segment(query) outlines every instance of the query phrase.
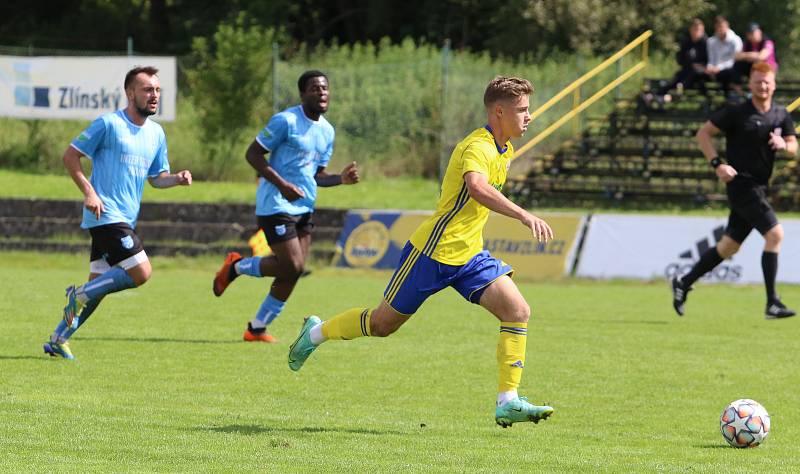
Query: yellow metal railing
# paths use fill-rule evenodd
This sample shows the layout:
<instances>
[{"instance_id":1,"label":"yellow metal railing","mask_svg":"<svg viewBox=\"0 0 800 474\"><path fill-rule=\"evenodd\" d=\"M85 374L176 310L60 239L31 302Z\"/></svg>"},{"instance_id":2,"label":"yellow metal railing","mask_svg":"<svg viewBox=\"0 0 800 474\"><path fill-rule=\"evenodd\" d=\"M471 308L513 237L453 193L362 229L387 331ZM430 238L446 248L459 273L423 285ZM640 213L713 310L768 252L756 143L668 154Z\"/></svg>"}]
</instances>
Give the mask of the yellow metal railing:
<instances>
[{"instance_id":1,"label":"yellow metal railing","mask_svg":"<svg viewBox=\"0 0 800 474\"><path fill-rule=\"evenodd\" d=\"M573 94L573 107L571 111L561 117L530 140L516 151L518 157L545 139L557 129L597 101L623 82L646 67L649 56L649 39L652 35L652 31L648 30L632 41L616 53L576 80L531 113L531 120L534 120L571 93ZM627 55L639 45L642 46L641 61L636 64L584 101L580 103L580 87L584 84Z\"/></svg>"},{"instance_id":2,"label":"yellow metal railing","mask_svg":"<svg viewBox=\"0 0 800 474\"><path fill-rule=\"evenodd\" d=\"M799 107L800 107L800 97L797 98L797 99L793 101L790 105L787 106L787 110L788 112L792 112Z\"/></svg>"}]
</instances>

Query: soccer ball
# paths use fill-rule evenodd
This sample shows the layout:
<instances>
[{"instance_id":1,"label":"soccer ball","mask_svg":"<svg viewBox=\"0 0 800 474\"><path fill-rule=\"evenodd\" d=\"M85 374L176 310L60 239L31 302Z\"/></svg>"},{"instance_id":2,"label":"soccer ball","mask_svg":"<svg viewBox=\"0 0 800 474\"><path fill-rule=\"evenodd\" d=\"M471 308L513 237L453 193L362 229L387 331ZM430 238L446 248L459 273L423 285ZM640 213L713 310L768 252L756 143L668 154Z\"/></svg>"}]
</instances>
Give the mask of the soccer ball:
<instances>
[{"instance_id":1,"label":"soccer ball","mask_svg":"<svg viewBox=\"0 0 800 474\"><path fill-rule=\"evenodd\" d=\"M722 435L731 446L738 448L748 448L758 446L765 441L770 431L770 416L764 407L756 401L749 399L741 399L732 402L724 409L720 417L720 427Z\"/></svg>"}]
</instances>

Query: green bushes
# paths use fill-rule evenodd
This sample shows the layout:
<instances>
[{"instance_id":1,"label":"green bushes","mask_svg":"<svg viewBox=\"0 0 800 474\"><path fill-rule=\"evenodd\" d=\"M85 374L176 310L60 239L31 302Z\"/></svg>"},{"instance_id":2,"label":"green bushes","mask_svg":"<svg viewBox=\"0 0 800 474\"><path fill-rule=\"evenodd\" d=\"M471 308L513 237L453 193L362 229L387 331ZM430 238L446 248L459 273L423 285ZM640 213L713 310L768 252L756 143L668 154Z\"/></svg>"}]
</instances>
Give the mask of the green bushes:
<instances>
[{"instance_id":1,"label":"green bushes","mask_svg":"<svg viewBox=\"0 0 800 474\"><path fill-rule=\"evenodd\" d=\"M191 48L197 60L197 66L186 72L197 116L195 122L198 135L202 143L209 178L227 178L234 152L242 141L244 133L253 121L255 112L259 106L263 107L266 89L265 81L271 69L269 49L264 49L278 39L274 30L265 30L256 25L247 25L244 14L240 14L233 23L220 25L210 41L205 38L195 38Z\"/></svg>"},{"instance_id":2,"label":"green bushes","mask_svg":"<svg viewBox=\"0 0 800 474\"><path fill-rule=\"evenodd\" d=\"M536 89L531 101L532 110L603 59L564 54L551 56L544 60L524 59L516 61L459 51L450 53L445 69L442 49L430 44L417 44L409 39L392 45L387 39L377 44L331 45L310 50L301 45L293 50L284 49L277 64L272 61L272 42L281 35L246 23L241 19L222 25L210 40L196 39L192 58L182 58L189 87L184 87L178 99L176 122L164 122L170 150L170 160L174 169L190 168L198 179L222 179L251 180L254 174L243 158L246 148L274 112L298 103L297 78L306 69L321 69L330 76L331 104L327 117L337 130L335 153L329 168L335 171L353 159L359 162L366 177L402 175L436 177L440 159L447 158L456 142L485 121L481 97L486 84L495 74L520 75L531 79ZM0 166L41 171L61 170L60 157L69 142L89 121L27 121L2 119L3 132L0 137ZM528 139L571 107L570 99L535 122L525 139ZM539 147L540 151L552 148L573 132L569 124ZM655 56L656 75L671 75L673 67L671 57ZM613 68L596 83L584 86L584 98L615 73ZM626 96L639 88L641 75L625 84ZM588 110L596 115L609 108L611 99Z\"/></svg>"},{"instance_id":3,"label":"green bushes","mask_svg":"<svg viewBox=\"0 0 800 474\"><path fill-rule=\"evenodd\" d=\"M32 120L24 120L5 118L0 118L0 167L40 173L59 172L63 169L61 162L61 158L69 142L88 124L80 121Z\"/></svg>"}]
</instances>

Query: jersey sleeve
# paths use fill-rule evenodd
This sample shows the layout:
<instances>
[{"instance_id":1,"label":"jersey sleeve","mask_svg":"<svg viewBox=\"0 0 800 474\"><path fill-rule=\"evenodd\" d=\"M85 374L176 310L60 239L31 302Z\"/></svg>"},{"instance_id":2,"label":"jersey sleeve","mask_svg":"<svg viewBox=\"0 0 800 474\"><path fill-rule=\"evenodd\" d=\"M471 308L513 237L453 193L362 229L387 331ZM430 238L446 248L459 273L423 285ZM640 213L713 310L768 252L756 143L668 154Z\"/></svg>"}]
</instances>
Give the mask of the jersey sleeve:
<instances>
[{"instance_id":1,"label":"jersey sleeve","mask_svg":"<svg viewBox=\"0 0 800 474\"><path fill-rule=\"evenodd\" d=\"M163 134L161 144L156 153L156 155L148 171L148 177L155 177L164 172L170 173L170 168L168 160L167 144L165 135Z\"/></svg>"},{"instance_id":2,"label":"jersey sleeve","mask_svg":"<svg viewBox=\"0 0 800 474\"><path fill-rule=\"evenodd\" d=\"M796 128L789 112L785 112L783 120L781 126L782 129L781 134L783 136L797 136Z\"/></svg>"},{"instance_id":3,"label":"jersey sleeve","mask_svg":"<svg viewBox=\"0 0 800 474\"><path fill-rule=\"evenodd\" d=\"M490 174L489 159L484 150L474 144L467 147L463 152L462 176L469 172L477 172L489 178Z\"/></svg>"},{"instance_id":4,"label":"jersey sleeve","mask_svg":"<svg viewBox=\"0 0 800 474\"><path fill-rule=\"evenodd\" d=\"M87 157L93 159L97 150L103 142L106 134L106 123L102 116L95 120L71 142L71 146Z\"/></svg>"},{"instance_id":5,"label":"jersey sleeve","mask_svg":"<svg viewBox=\"0 0 800 474\"><path fill-rule=\"evenodd\" d=\"M257 136L256 140L266 151L273 151L284 141L288 135L288 123L285 117L281 114L276 114L271 118L267 124Z\"/></svg>"},{"instance_id":6,"label":"jersey sleeve","mask_svg":"<svg viewBox=\"0 0 800 474\"><path fill-rule=\"evenodd\" d=\"M334 141L334 133L331 133L328 145L326 150L320 159L319 166L322 167L327 167L328 164L331 158L333 153Z\"/></svg>"},{"instance_id":7,"label":"jersey sleeve","mask_svg":"<svg viewBox=\"0 0 800 474\"><path fill-rule=\"evenodd\" d=\"M733 111L730 106L725 106L715 112L710 116L709 120L713 125L719 129L724 132L730 131L733 125L734 119L734 115Z\"/></svg>"}]
</instances>

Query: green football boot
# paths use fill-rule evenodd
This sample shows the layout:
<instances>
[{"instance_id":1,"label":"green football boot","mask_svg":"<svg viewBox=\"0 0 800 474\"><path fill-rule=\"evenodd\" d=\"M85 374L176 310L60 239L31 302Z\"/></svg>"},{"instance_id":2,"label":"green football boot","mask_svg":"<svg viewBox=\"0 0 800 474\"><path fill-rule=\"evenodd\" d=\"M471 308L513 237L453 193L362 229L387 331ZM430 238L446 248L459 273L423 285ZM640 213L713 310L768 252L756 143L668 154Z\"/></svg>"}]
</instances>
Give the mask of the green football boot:
<instances>
[{"instance_id":1,"label":"green football boot","mask_svg":"<svg viewBox=\"0 0 800 474\"><path fill-rule=\"evenodd\" d=\"M512 426L516 422L532 422L537 423L541 420L546 419L553 414L554 410L551 406L540 406L534 405L528 402L526 397L518 397L500 406L496 407L495 414L496 423L504 428Z\"/></svg>"},{"instance_id":2,"label":"green football boot","mask_svg":"<svg viewBox=\"0 0 800 474\"><path fill-rule=\"evenodd\" d=\"M311 328L322 322L318 316L311 316L306 318L297 339L292 343L289 349L288 362L289 368L293 371L299 371L307 359L316 348L317 346L312 343L310 337L310 332Z\"/></svg>"},{"instance_id":3,"label":"green football boot","mask_svg":"<svg viewBox=\"0 0 800 474\"><path fill-rule=\"evenodd\" d=\"M74 360L75 358L71 351L67 342L59 343L50 341L43 344L44 352L52 357L61 357L68 360Z\"/></svg>"}]
</instances>

